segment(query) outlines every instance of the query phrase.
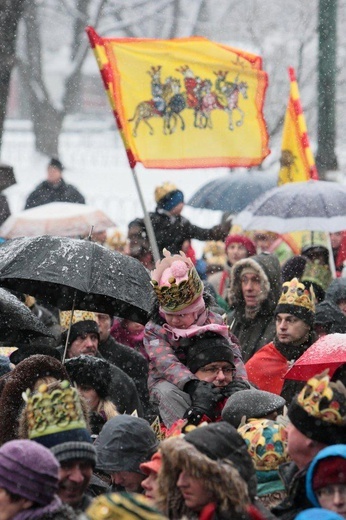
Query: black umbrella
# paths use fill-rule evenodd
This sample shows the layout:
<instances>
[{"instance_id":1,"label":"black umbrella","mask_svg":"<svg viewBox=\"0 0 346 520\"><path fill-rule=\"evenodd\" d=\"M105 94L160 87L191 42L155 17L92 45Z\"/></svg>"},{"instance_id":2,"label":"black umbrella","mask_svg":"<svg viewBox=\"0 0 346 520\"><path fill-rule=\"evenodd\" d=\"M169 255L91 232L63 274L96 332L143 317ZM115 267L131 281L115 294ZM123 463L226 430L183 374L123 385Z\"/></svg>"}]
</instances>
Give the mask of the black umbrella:
<instances>
[{"instance_id":1,"label":"black umbrella","mask_svg":"<svg viewBox=\"0 0 346 520\"><path fill-rule=\"evenodd\" d=\"M150 307L150 297L152 290L149 274L142 264L136 259L108 249L94 242L63 237L42 236L38 237L13 239L0 246L0 284L9 288L35 296L42 301L55 306L62 310L77 309L101 312L126 318L142 323L147 323Z\"/></svg>"},{"instance_id":2,"label":"black umbrella","mask_svg":"<svg viewBox=\"0 0 346 520\"><path fill-rule=\"evenodd\" d=\"M33 314L27 306L12 294L3 288L0 288L0 343L5 344L28 343L30 340L40 336L52 337L53 336L43 323Z\"/></svg>"}]
</instances>

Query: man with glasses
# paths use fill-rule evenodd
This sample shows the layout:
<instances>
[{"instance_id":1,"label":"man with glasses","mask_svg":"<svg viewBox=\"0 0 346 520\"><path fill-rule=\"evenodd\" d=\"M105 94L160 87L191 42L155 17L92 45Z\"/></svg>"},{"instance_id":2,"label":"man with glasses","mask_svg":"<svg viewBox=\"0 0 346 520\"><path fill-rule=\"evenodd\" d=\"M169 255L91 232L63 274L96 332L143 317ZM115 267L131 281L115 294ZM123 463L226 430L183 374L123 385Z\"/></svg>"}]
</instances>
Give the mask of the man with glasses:
<instances>
[{"instance_id":1,"label":"man with glasses","mask_svg":"<svg viewBox=\"0 0 346 520\"><path fill-rule=\"evenodd\" d=\"M187 419L189 424L197 425L204 421L209 422L214 422L221 419L221 412L229 396L236 391L245 389L250 387L246 381L234 381L235 370L233 351L228 338L219 333L208 331L200 335L190 338L188 346L186 348L186 365L189 369L196 377L196 388L191 397L188 393L181 391L177 387L174 393L179 392L182 401L185 404L186 410L183 418ZM202 380L203 384L199 384Z\"/></svg>"}]
</instances>

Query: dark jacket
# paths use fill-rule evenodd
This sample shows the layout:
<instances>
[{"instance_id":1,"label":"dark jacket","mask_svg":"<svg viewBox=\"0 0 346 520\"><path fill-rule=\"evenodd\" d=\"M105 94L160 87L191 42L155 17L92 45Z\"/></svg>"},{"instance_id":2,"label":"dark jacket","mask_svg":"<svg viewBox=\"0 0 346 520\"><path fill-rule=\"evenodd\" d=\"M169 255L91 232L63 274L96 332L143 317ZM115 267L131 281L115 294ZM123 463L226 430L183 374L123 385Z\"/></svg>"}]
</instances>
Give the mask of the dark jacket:
<instances>
[{"instance_id":1,"label":"dark jacket","mask_svg":"<svg viewBox=\"0 0 346 520\"><path fill-rule=\"evenodd\" d=\"M224 227L220 225L215 226L209 229L202 228L190 223L191 222L181 215L173 216L162 210L156 210L155 213L151 213L150 216L160 255L162 255L162 250L165 248L173 254L178 254L185 240L195 239L203 241L208 240L224 240L228 234L229 228L228 224Z\"/></svg>"},{"instance_id":2,"label":"dark jacket","mask_svg":"<svg viewBox=\"0 0 346 520\"><path fill-rule=\"evenodd\" d=\"M25 209L29 209L35 207L53 202L64 202L85 204L85 199L75 187L67 183L62 179L57 185L53 185L47 181L44 181L36 187L34 191L28 196L25 206Z\"/></svg>"},{"instance_id":3,"label":"dark jacket","mask_svg":"<svg viewBox=\"0 0 346 520\"><path fill-rule=\"evenodd\" d=\"M256 352L262 347L273 340L276 330L274 312L281 293L281 271L279 262L276 256L266 253L262 254L238 261L232 268L230 289L228 298L232 309L228 316L228 322L232 332L238 339L241 346L244 362L248 361L252 356ZM261 301L259 306L259 310L253 318L248 318L246 314L245 301L242 292L240 277L244 267L252 267L257 273L260 278L262 287Z\"/></svg>"},{"instance_id":4,"label":"dark jacket","mask_svg":"<svg viewBox=\"0 0 346 520\"><path fill-rule=\"evenodd\" d=\"M106 360L118 367L130 377L136 385L137 391L145 413L151 409L151 406L149 402L149 392L147 383L149 368L148 361L140 353L129 347L115 341L110 335L105 342L100 342L99 347L99 351Z\"/></svg>"},{"instance_id":5,"label":"dark jacket","mask_svg":"<svg viewBox=\"0 0 346 520\"><path fill-rule=\"evenodd\" d=\"M298 468L294 462L288 462L279 466L279 475L284 484L286 490L287 496L280 504L272 509L272 513L277 517L283 520L293 520L297 516L299 512L312 507L313 506L306 496L305 483L306 479L307 467L299 471Z\"/></svg>"},{"instance_id":6,"label":"dark jacket","mask_svg":"<svg viewBox=\"0 0 346 520\"><path fill-rule=\"evenodd\" d=\"M109 392L109 398L115 405L120 414L130 414L137 410L138 417L143 415L143 408L134 382L123 370L111 363L111 374L112 378L111 385ZM60 346L56 349L62 354L64 350L64 346ZM104 357L98 351L96 356L102 358Z\"/></svg>"}]
</instances>

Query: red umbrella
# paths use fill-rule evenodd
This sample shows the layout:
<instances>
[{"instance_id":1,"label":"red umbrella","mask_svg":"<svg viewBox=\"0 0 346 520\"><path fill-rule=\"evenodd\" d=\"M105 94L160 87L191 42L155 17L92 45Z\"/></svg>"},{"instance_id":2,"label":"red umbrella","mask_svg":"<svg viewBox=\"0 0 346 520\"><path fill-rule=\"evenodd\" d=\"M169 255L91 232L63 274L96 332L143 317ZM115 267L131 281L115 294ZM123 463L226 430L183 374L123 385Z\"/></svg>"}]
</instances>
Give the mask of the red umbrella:
<instances>
[{"instance_id":1,"label":"red umbrella","mask_svg":"<svg viewBox=\"0 0 346 520\"><path fill-rule=\"evenodd\" d=\"M329 369L329 374L331 378L334 373L342 364L346 363L346 334L335 333L335 334L326 335L320 338L305 351L303 355L299 357L285 375L285 379L291 379L305 381L326 369Z\"/></svg>"}]
</instances>

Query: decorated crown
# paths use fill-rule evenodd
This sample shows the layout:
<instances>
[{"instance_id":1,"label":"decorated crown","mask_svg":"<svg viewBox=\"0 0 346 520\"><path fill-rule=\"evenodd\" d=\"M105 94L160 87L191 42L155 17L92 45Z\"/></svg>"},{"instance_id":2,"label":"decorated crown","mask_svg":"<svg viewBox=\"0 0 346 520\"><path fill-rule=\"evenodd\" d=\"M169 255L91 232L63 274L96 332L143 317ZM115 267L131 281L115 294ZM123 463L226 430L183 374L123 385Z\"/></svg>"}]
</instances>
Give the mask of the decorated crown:
<instances>
[{"instance_id":1,"label":"decorated crown","mask_svg":"<svg viewBox=\"0 0 346 520\"><path fill-rule=\"evenodd\" d=\"M101 495L96 497L86 511L86 518L93 520L108 520L123 519L121 520L136 518L146 520L163 520L166 518L158 510L154 508L152 503L148 498L141 494L133 493L120 492L118 493L110 493Z\"/></svg>"},{"instance_id":2,"label":"decorated crown","mask_svg":"<svg viewBox=\"0 0 346 520\"><path fill-rule=\"evenodd\" d=\"M71 325L72 325L78 322L83 321L90 320L97 321L96 315L94 312L79 310L74 310L72 318L72 322ZM59 315L60 317L60 324L63 330L67 330L69 327L72 311L60 311Z\"/></svg>"},{"instance_id":3,"label":"decorated crown","mask_svg":"<svg viewBox=\"0 0 346 520\"><path fill-rule=\"evenodd\" d=\"M322 288L325 292L328 287L332 279L331 272L328 265L320 264L318 260L312 261L307 260L303 274L301 278L302 281L308 281L316 284Z\"/></svg>"},{"instance_id":4,"label":"decorated crown","mask_svg":"<svg viewBox=\"0 0 346 520\"><path fill-rule=\"evenodd\" d=\"M177 190L177 186L172 183L168 182L166 182L159 186L155 189L155 199L156 203L157 203L169 193L170 193Z\"/></svg>"},{"instance_id":5,"label":"decorated crown","mask_svg":"<svg viewBox=\"0 0 346 520\"><path fill-rule=\"evenodd\" d=\"M166 258L156 263L156 269L151 272L151 282L162 309L166 312L175 312L184 309L195 301L203 292L203 284L191 260L182 252L179 254L171 256L170 252L164 249L163 253Z\"/></svg>"},{"instance_id":6,"label":"decorated crown","mask_svg":"<svg viewBox=\"0 0 346 520\"><path fill-rule=\"evenodd\" d=\"M308 290L303 283L299 282L297 278L293 278L293 279L282 284L282 293L279 300L278 305L291 305L304 308L308 311L315 313L315 296L312 287Z\"/></svg>"},{"instance_id":7,"label":"decorated crown","mask_svg":"<svg viewBox=\"0 0 346 520\"><path fill-rule=\"evenodd\" d=\"M51 387L46 384L41 384L37 391L31 392L29 389L21 395L26 403L26 414L28 426L29 439L34 439L38 437L79 429L86 429L86 425L77 389L71 386L69 382L65 380L60 383L54 383Z\"/></svg>"},{"instance_id":8,"label":"decorated crown","mask_svg":"<svg viewBox=\"0 0 346 520\"><path fill-rule=\"evenodd\" d=\"M277 470L279 465L289 460L287 449L287 442L286 425L278 422L266 419L251 420L247 423L239 428L238 431L245 441L247 445L248 451L253 461L256 471L266 471Z\"/></svg>"},{"instance_id":9,"label":"decorated crown","mask_svg":"<svg viewBox=\"0 0 346 520\"><path fill-rule=\"evenodd\" d=\"M298 395L297 400L297 404L303 408L307 414L326 423L346 427L346 389L341 381L331 382L328 373L328 369L320 374L310 379Z\"/></svg>"}]
</instances>

